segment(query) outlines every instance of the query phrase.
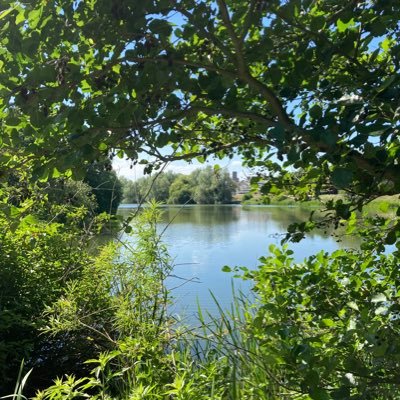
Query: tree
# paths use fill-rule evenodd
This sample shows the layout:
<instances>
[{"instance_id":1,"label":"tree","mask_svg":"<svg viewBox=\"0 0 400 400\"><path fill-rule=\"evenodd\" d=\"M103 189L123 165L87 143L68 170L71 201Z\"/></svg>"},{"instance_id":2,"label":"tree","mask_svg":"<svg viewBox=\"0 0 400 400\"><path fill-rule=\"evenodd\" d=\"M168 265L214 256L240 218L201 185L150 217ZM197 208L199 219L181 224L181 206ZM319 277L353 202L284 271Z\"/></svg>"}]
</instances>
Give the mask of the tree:
<instances>
[{"instance_id":1,"label":"tree","mask_svg":"<svg viewBox=\"0 0 400 400\"><path fill-rule=\"evenodd\" d=\"M193 183L188 177L183 175L179 175L172 184L170 188L168 202L172 204L194 204L193 195Z\"/></svg>"},{"instance_id":2,"label":"tree","mask_svg":"<svg viewBox=\"0 0 400 400\"><path fill-rule=\"evenodd\" d=\"M170 171L151 176L141 178L134 182L128 180L124 180L124 197L127 202L142 203L145 201L154 200L161 202L176 204L184 204L188 202L192 203L203 204L230 203L232 200L232 195L235 189L235 185L227 171L215 171L209 166L204 169L197 169L189 175L176 174Z\"/></svg>"},{"instance_id":3,"label":"tree","mask_svg":"<svg viewBox=\"0 0 400 400\"><path fill-rule=\"evenodd\" d=\"M261 180L267 174L262 192L275 192L287 187L299 198L328 184L349 193L349 201L329 202L330 215L337 224L348 219L350 231L358 224L355 212L375 196L400 193L399 136L400 63L399 26L400 2L396 0L350 0L344 3L333 0L230 0L132 1L125 0L57 1L33 0L29 2L12 2L1 10L0 69L0 106L2 139L0 158L2 170L32 166L34 179L43 180L71 171L75 178L81 178L89 164L108 156L128 157L133 163L144 162L148 173L170 160L230 156L239 152L250 167L259 167ZM373 217L360 253L345 252L331 256L317 255L303 264L293 264L283 253L275 252L272 260L264 259L259 273L250 274L261 297L242 334L249 335L261 357L253 365L264 365L267 378L281 388L280 397L342 398L398 398L398 296L399 280L396 267L399 251L393 251L394 258L384 254L384 244L399 244L400 214L389 219ZM187 179L181 176L171 185L170 198L180 202L190 201L194 190ZM315 226L314 219L288 229L295 240ZM292 170L304 170L294 185ZM239 345L230 354L241 355ZM235 363L231 376L238 377ZM243 360L255 353L245 352Z\"/></svg>"},{"instance_id":4,"label":"tree","mask_svg":"<svg viewBox=\"0 0 400 400\"><path fill-rule=\"evenodd\" d=\"M118 207L122 200L123 194L122 185L109 163L95 163L90 165L86 173L84 180L92 189L92 192L96 199L97 205L96 211L100 213L104 212L112 214L116 213Z\"/></svg>"},{"instance_id":5,"label":"tree","mask_svg":"<svg viewBox=\"0 0 400 400\"><path fill-rule=\"evenodd\" d=\"M154 176L143 177L134 182L127 180L124 183L124 198L127 203L143 203L143 201L155 200L159 202L167 202L169 195L170 186L177 177L178 175L168 170L167 172L158 174Z\"/></svg>"},{"instance_id":6,"label":"tree","mask_svg":"<svg viewBox=\"0 0 400 400\"><path fill-rule=\"evenodd\" d=\"M194 201L198 204L205 204L228 203L232 202L232 194L235 188L235 186L227 171L214 171L210 165L206 168L201 170L195 171L191 174L191 178L194 182L195 188L194 186L193 197Z\"/></svg>"},{"instance_id":7,"label":"tree","mask_svg":"<svg viewBox=\"0 0 400 400\"><path fill-rule=\"evenodd\" d=\"M77 176L83 167L81 159L94 160L112 152L122 157L124 152L134 163L146 152L160 162L175 159L205 158L211 154L221 157L239 152L250 166L258 166L272 170L281 177L274 185L283 185L285 174L281 167L305 168L305 182L312 180L318 185L329 180L337 187L362 196L359 204L377 195L400 192L398 124L400 114L398 108L400 80L398 73L400 55L398 17L400 5L396 0L378 1L352 0L343 4L328 0L316 2L309 0L267 1L253 0L249 2L217 0L198 3L191 0L177 2L145 0L139 5L124 0L80 2L36 0L28 3L15 2L2 11L1 68L0 76L3 143L2 162L12 166L14 162L7 152L10 147L17 148L24 159L34 159L36 176L49 176L71 169ZM270 158L273 152L284 164L273 163ZM172 150L170 154L158 150L168 144ZM299 184L296 191L300 196L303 185ZM147 172L155 166L149 163Z\"/></svg>"}]
</instances>

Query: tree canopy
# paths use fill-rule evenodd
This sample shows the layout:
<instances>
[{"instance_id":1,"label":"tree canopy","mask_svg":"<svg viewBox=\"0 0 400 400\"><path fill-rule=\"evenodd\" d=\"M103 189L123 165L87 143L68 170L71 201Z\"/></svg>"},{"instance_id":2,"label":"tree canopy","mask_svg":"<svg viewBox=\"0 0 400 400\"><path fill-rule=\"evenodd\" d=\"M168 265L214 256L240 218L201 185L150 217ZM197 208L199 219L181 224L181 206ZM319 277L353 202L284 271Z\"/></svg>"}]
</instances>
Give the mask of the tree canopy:
<instances>
[{"instance_id":1,"label":"tree canopy","mask_svg":"<svg viewBox=\"0 0 400 400\"><path fill-rule=\"evenodd\" d=\"M197 169L189 175L176 174L170 171L152 176L143 177L134 182L126 179L123 180L125 202L136 203L142 203L146 200L155 200L159 202L178 204L222 204L231 203L236 188L236 184L230 177L228 172L224 170L215 171L209 165L206 169Z\"/></svg>"},{"instance_id":2,"label":"tree canopy","mask_svg":"<svg viewBox=\"0 0 400 400\"><path fill-rule=\"evenodd\" d=\"M400 333L399 304L400 207L395 216L371 216L365 229L355 211L377 196L400 193L400 43L400 0L177 0L32 0L0 3L0 167L0 199L6 203L0 214L0 243L4 256L0 262L0 334L5 338L0 373L7 385L11 382L16 360L26 354L31 365L44 365L46 379L65 372L40 398L84 396L112 397L127 382L126 398L157 390L156 397L206 398L386 399L399 397ZM260 173L254 180L263 194L284 191L302 199L327 187L347 192L349 196L326 204L336 225L348 221L346 233L356 233L364 239L359 249L317 254L300 263L293 261L290 250L270 248L270 257L262 257L257 272L236 267L236 272L253 281L254 303L238 298L230 316L223 313L213 321L203 320L204 336L187 348L181 327L173 330L167 310L168 298L163 281L171 270L171 262L156 232L158 213L154 206L146 210L136 229L139 243L132 260L125 263L111 247L97 257L89 252L88 243L78 236L82 214L71 201L71 211L65 221L39 221L32 212L33 206L45 208L45 200L28 187L28 180L40 183L65 176L80 180L106 158L121 157L145 165L148 174L168 161L231 157L238 154ZM203 188L194 192L189 179L180 175L171 186L168 195L179 202L203 201L215 188L211 175L198 176ZM288 228L288 235L297 240L316 225L312 215L309 220ZM74 376L77 368L96 362L92 377ZM45 327L61 335L51 341L39 334ZM106 193L114 193L116 177L110 172ZM210 351L198 352L208 340ZM69 199L70 187L62 195Z\"/></svg>"},{"instance_id":3,"label":"tree canopy","mask_svg":"<svg viewBox=\"0 0 400 400\"><path fill-rule=\"evenodd\" d=\"M85 181L91 188L97 203L96 211L100 213L104 212L112 214L116 213L118 207L122 200L123 192L122 184L118 178L116 172L114 171L109 163L99 162L89 166L85 176Z\"/></svg>"},{"instance_id":4,"label":"tree canopy","mask_svg":"<svg viewBox=\"0 0 400 400\"><path fill-rule=\"evenodd\" d=\"M320 185L330 181L336 186L366 198L400 192L399 139L400 54L398 17L400 5L397 0L351 0L346 2L302 0L201 1L183 0L177 2L145 0L138 4L126 0L54 1L34 0L28 3L12 2L1 10L0 76L2 131L2 165L14 166L16 152L23 160L32 162L36 177L46 177L70 170L77 176L83 171L83 160L90 162L109 154L131 159L133 163L140 162L143 154L152 155L155 163L175 159L205 158L212 153L221 158L239 152L249 165L268 169L281 178L274 186L285 183L283 167L305 168L305 181ZM270 154L275 154L282 163L275 163ZM301 196L302 184L295 189Z\"/></svg>"}]
</instances>

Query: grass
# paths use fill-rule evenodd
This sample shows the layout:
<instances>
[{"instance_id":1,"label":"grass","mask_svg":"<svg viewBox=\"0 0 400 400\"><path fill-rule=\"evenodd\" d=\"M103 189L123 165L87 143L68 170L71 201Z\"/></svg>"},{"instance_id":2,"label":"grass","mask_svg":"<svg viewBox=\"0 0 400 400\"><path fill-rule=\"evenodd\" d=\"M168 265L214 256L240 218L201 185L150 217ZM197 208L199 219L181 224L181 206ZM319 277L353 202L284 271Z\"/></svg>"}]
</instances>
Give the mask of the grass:
<instances>
[{"instance_id":1,"label":"grass","mask_svg":"<svg viewBox=\"0 0 400 400\"><path fill-rule=\"evenodd\" d=\"M314 199L306 201L301 202L297 200L287 196L282 195L280 196L274 196L262 197L256 195L250 199L240 201L242 205L255 205L288 206L295 206L308 207L313 208L321 206L323 204L321 201Z\"/></svg>"},{"instance_id":2,"label":"grass","mask_svg":"<svg viewBox=\"0 0 400 400\"><path fill-rule=\"evenodd\" d=\"M346 198L344 194L324 194L318 199L313 199L306 201L299 201L284 195L278 196L269 196L267 198L256 195L250 199L243 200L243 195L240 200L242 205L262 205L285 206L298 206L308 208L317 208L322 207L327 202L331 200L337 201L341 199L345 202ZM400 195L394 195L390 196L382 196L375 199L365 206L365 210L369 213L388 215L394 214L400 206Z\"/></svg>"}]
</instances>

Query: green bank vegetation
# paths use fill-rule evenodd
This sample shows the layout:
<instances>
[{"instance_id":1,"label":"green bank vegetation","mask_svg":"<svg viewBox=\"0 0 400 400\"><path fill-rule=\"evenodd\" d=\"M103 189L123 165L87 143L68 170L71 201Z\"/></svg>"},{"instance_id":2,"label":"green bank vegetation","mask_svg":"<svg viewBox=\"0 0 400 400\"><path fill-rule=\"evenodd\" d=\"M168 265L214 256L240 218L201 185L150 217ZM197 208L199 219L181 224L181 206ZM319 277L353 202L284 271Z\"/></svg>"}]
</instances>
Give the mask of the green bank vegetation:
<instances>
[{"instance_id":1,"label":"green bank vegetation","mask_svg":"<svg viewBox=\"0 0 400 400\"><path fill-rule=\"evenodd\" d=\"M334 195L320 195L317 199L313 199L301 201L289 197L283 194L279 196L267 196L253 195L249 193L236 198L244 205L265 205L288 206L298 206L308 208L316 208L323 209L326 203L330 201L346 200L346 195L342 194ZM391 196L382 196L373 200L364 206L364 210L371 213L388 214L396 213L397 209L400 205L400 199L398 195Z\"/></svg>"},{"instance_id":2,"label":"green bank vegetation","mask_svg":"<svg viewBox=\"0 0 400 400\"><path fill-rule=\"evenodd\" d=\"M124 202L141 204L143 201L151 199L170 204L224 204L231 203L236 189L235 183L230 177L228 172L224 170L214 170L211 166L201 169L197 169L189 175L178 174L171 172L161 173L155 176L143 177L134 182L123 178L124 190Z\"/></svg>"},{"instance_id":3,"label":"green bank vegetation","mask_svg":"<svg viewBox=\"0 0 400 400\"><path fill-rule=\"evenodd\" d=\"M293 399L310 400L400 399L399 287L400 208L389 216L368 215L360 222L358 215L372 199L400 194L399 94L400 90L399 1L270 0L230 1L108 0L66 1L33 0L28 2L13 1L0 4L0 248L0 353L1 395L10 394L19 375L15 397L32 396L41 399ZM145 166L145 173L157 173L171 161L232 157L238 154L257 175L254 179L262 194L283 195L306 201L311 191L321 194L327 184L350 195L326 201L323 218L310 210L309 219L289 225L285 241L299 241L316 227L337 226L363 239L359 249L317 254L297 264L287 248L272 248L256 270L234 269L234 273L251 282L257 298L251 301L237 295L231 312L209 318L202 309L197 330L176 325L167 308L171 298L163 283L173 265L155 230L158 210L152 206L120 223L124 229L137 235L137 247L115 244L93 251L89 238L99 232L107 216L96 216L101 206L92 189L82 182L99 161L118 157ZM181 176L168 196L178 203L193 196L189 183ZM116 181L112 179L106 211L115 211ZM55 179L66 193L57 200L51 189ZM25 371L20 371L21 359L25 359ZM70 191L87 193L80 198Z\"/></svg>"},{"instance_id":4,"label":"green bank vegetation","mask_svg":"<svg viewBox=\"0 0 400 400\"><path fill-rule=\"evenodd\" d=\"M9 284L2 288L3 299L9 299L2 323L3 333L17 328L19 335L12 337L4 351L3 375L16 376L18 369L16 358L26 356L26 370L33 368L25 385L25 393L35 393L35 399L94 398L119 398L124 399L157 398L200 399L301 397L305 398L350 398L355 392L362 398L385 399L397 392L397 338L399 329L397 291L390 278L397 275L397 258L392 255L377 254L371 243L359 251L341 250L332 254L320 253L300 263L293 263L292 251L271 247L269 257L261 258L258 270L234 269L236 275L253 281L256 298L251 301L237 293L230 312L220 309L218 316L208 316L205 310L199 310L198 327L187 327L176 321L168 310L173 301L173 292L167 292L164 282L174 267L156 231L160 212L155 205L149 205L136 217L132 232L136 239L134 247L113 243L106 245L95 256L90 252L80 230L65 235L66 225L35 225L35 229L20 231L1 240L9 244L4 259L9 262L1 267L3 281ZM13 247L25 237L24 257L20 257ZM311 363L316 367L312 370L303 366ZM320 382L329 384L328 390Z\"/></svg>"}]
</instances>

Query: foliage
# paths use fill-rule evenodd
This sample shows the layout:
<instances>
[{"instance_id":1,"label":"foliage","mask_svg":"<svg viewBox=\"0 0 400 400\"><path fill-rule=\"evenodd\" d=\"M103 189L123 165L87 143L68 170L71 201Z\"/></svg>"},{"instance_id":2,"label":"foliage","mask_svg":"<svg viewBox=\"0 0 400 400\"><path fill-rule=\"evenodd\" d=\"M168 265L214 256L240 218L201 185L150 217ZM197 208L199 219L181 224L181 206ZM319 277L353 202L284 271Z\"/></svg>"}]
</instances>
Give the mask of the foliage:
<instances>
[{"instance_id":1,"label":"foliage","mask_svg":"<svg viewBox=\"0 0 400 400\"><path fill-rule=\"evenodd\" d=\"M171 185L178 176L179 175L169 171L160 173L154 176L143 177L135 181L131 181L127 179L123 179L123 184L124 202L142 204L145 200L147 201L154 200L158 202L167 202Z\"/></svg>"},{"instance_id":2,"label":"foliage","mask_svg":"<svg viewBox=\"0 0 400 400\"><path fill-rule=\"evenodd\" d=\"M75 225L78 219L84 229L90 225L97 214L97 205L96 198L93 196L91 187L87 184L81 181L76 181L69 179L58 178L52 179L36 188L37 193L41 193L46 199L40 203L36 203L36 208L35 213L40 219L55 222L63 223L69 225Z\"/></svg>"},{"instance_id":3,"label":"foliage","mask_svg":"<svg viewBox=\"0 0 400 400\"><path fill-rule=\"evenodd\" d=\"M55 180L51 180L47 182L43 189L44 192L47 196L49 203L60 205L68 205L72 207L85 207L93 216L97 205L96 200L91 192L91 187L87 184L81 181L76 181L69 179L59 179Z\"/></svg>"},{"instance_id":4,"label":"foliage","mask_svg":"<svg viewBox=\"0 0 400 400\"><path fill-rule=\"evenodd\" d=\"M86 167L85 162L100 159L109 153L138 162L142 153L149 153L157 162L175 159L205 159L210 153L220 157L239 152L250 165L273 171L274 182L264 189L278 190L286 184L286 173L281 164L273 162L270 154L275 154L285 167L304 168L305 175L295 190L301 196L311 182L318 187L329 181L337 188L348 190L362 197L358 203L377 195L397 193L400 189L398 128L399 66L400 47L397 43L399 4L396 0L370 2L366 0L339 3L329 0L249 1L203 1L200 6L192 0L176 2L144 0L139 7L126 0L80 2L35 0L28 3L13 2L2 10L1 68L0 81L3 142L2 163L15 166L14 152L31 162L37 178L46 178L70 170L78 177ZM155 165L143 160L149 173Z\"/></svg>"},{"instance_id":5,"label":"foliage","mask_svg":"<svg viewBox=\"0 0 400 400\"><path fill-rule=\"evenodd\" d=\"M117 175L109 163L99 162L92 164L88 168L84 180L91 188L92 192L96 199L97 204L96 213L101 213L105 212L109 214L115 214L118 207L122 200L123 192L122 184L118 178Z\"/></svg>"},{"instance_id":6,"label":"foliage","mask_svg":"<svg viewBox=\"0 0 400 400\"><path fill-rule=\"evenodd\" d=\"M241 155L248 166L258 168L259 175L252 180L266 194L289 193L299 199L306 199L311 191L319 193L328 185L347 192L350 196L326 202L327 218L321 222L314 219L289 226L287 239L298 240L322 222L348 223L349 232L357 230L365 240L360 250L317 255L295 265L287 250L270 249L274 257L262 259L260 270L244 274L254 280L258 298L254 314L245 314L245 323L236 335L226 317L219 322L219 347L209 348L204 364L191 365L185 351L176 358L165 313L164 254L150 235L137 251L139 269L132 271L124 261L114 259L115 252L104 253L93 263L73 231L57 224L41 224L30 211L43 202L40 192L33 199L22 178L9 199L2 200L0 281L2 350L1 372L7 380L22 356L28 354L30 363L48 362L46 371L53 373L64 367L59 349L67 349L67 362L77 366L81 375L60 378L40 397L57 398L90 396L94 390L99 397L113 397L118 390L127 397L218 398L246 398L377 399L398 398L398 249L385 256L385 245L398 245L400 210L390 220L377 215L360 227L355 213L376 196L400 193L399 139L400 47L398 43L400 4L397 0L312 1L308 0L192 1L144 0L139 3L126 0L54 1L36 0L3 4L0 13L0 165L1 191L7 191L12 170L24 175L22 164L32 171L31 180L42 182L65 174L81 180L90 165L107 157L128 157L132 163L142 162L149 173L171 160ZM179 177L171 185L169 195L173 202L202 201L212 195L212 179L201 177L204 186L196 192L187 178ZM96 181L91 186L108 188L107 212L116 208L112 198L119 193L114 175L108 177L109 187ZM47 303L52 332L59 334L51 341L37 336L38 329L44 325L43 307ZM98 356L91 376L82 377L88 353L96 354L94 348L107 351ZM146 227L154 234L154 222ZM251 362L260 367L250 371ZM113 285L119 277L123 285Z\"/></svg>"},{"instance_id":7,"label":"foliage","mask_svg":"<svg viewBox=\"0 0 400 400\"><path fill-rule=\"evenodd\" d=\"M96 398L108 398L112 396L135 399L146 398L163 398L167 396L178 399L203 398L208 399L210 380L218 380L218 365L212 365L209 369L204 365L194 363L190 349L181 346L181 333L174 324L168 312L170 301L170 293L165 289L164 281L171 271L171 261L156 231L156 223L159 218L159 211L155 205L150 205L141 212L133 226L134 244L126 243L123 248L113 243L105 247L97 258L95 263L87 266L78 280L71 280L64 289L62 296L47 309L48 325L47 331L56 334L82 331L89 335L87 339L96 344L97 350L86 363L94 367L88 376L77 376L69 375L55 380L53 385L36 394L36 399L60 399L89 396ZM224 392L221 385L213 390L216 399L222 398L216 394Z\"/></svg>"},{"instance_id":8,"label":"foliage","mask_svg":"<svg viewBox=\"0 0 400 400\"><path fill-rule=\"evenodd\" d=\"M378 255L369 251L340 250L330 254L322 252L298 264L294 263L289 250L270 247L270 257L260 259L262 263L257 272L246 271L244 277L254 279L257 297L254 316L248 320L247 334L257 341L257 359L268 360L268 366L273 372L281 393L290 391L292 398L298 394L308 394L311 399L377 399L398 398L400 393L398 371L400 352L398 341L399 327L398 283L397 259L391 255Z\"/></svg>"},{"instance_id":9,"label":"foliage","mask_svg":"<svg viewBox=\"0 0 400 400\"><path fill-rule=\"evenodd\" d=\"M91 263L91 257L87 251L88 243L81 233L71 225L67 228L58 223L41 222L32 215L24 217L16 229L13 221L8 221L3 218L0 219L1 230L0 241L2 256L0 263L0 339L1 354L0 371L0 393L6 394L15 378L22 358L26 359L26 367L34 367L30 380L42 385L65 367L77 371L76 358L77 354L83 355L79 345L80 338L67 337L51 339L46 336L40 335L40 331L47 323L42 314L46 305L51 303L59 297L65 285L70 279L78 277L84 264Z\"/></svg>"},{"instance_id":10,"label":"foliage","mask_svg":"<svg viewBox=\"0 0 400 400\"><path fill-rule=\"evenodd\" d=\"M193 193L193 199L198 204L212 204L221 203L223 204L232 202L232 195L235 189L235 184L230 177L228 172L219 170L215 172L210 165L208 167L197 172L192 173L195 183L195 187Z\"/></svg>"},{"instance_id":11,"label":"foliage","mask_svg":"<svg viewBox=\"0 0 400 400\"><path fill-rule=\"evenodd\" d=\"M235 189L235 183L230 177L228 172L224 170L215 171L209 165L206 169L197 169L189 175L176 174L172 172L160 173L155 176L144 177L134 182L126 180L124 182L124 194L126 202L141 203L146 199L152 199L158 201L167 202L173 204L221 204L230 203Z\"/></svg>"},{"instance_id":12,"label":"foliage","mask_svg":"<svg viewBox=\"0 0 400 400\"><path fill-rule=\"evenodd\" d=\"M169 194L168 203L173 204L194 204L193 195L193 185L191 180L187 176L181 175L171 184Z\"/></svg>"},{"instance_id":13,"label":"foliage","mask_svg":"<svg viewBox=\"0 0 400 400\"><path fill-rule=\"evenodd\" d=\"M26 397L22 394L27 381L33 369L29 370L23 377L22 375L24 367L24 360L22 360L14 391L15 392L11 395L3 397L1 398L10 398L13 400L26 400Z\"/></svg>"},{"instance_id":14,"label":"foliage","mask_svg":"<svg viewBox=\"0 0 400 400\"><path fill-rule=\"evenodd\" d=\"M41 181L31 182L32 176L29 168L21 168L7 173L7 181L2 187L0 198L4 202L3 211L10 207L14 206L14 214L19 213L18 208L27 215L28 211L43 220L74 224L74 218L82 220L81 216L86 215L85 221L88 225L99 214L103 212L115 212L122 198L122 186L114 171L104 171L99 167L93 166L88 169L87 177L88 183L81 181L76 181L67 177L62 177Z\"/></svg>"}]
</instances>

